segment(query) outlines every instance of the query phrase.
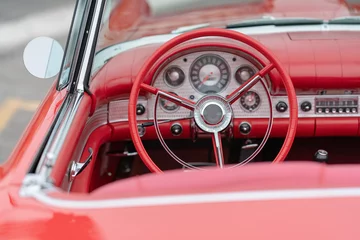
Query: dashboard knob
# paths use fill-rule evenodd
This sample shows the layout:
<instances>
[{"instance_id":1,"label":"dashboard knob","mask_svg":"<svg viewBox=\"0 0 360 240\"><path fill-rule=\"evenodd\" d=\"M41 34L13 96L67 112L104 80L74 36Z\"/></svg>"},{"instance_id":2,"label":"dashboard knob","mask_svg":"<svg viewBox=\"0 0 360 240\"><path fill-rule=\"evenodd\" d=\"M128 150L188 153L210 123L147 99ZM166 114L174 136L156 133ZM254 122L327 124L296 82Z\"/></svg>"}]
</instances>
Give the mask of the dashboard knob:
<instances>
[{"instance_id":1,"label":"dashboard knob","mask_svg":"<svg viewBox=\"0 0 360 240\"><path fill-rule=\"evenodd\" d=\"M314 155L314 160L320 162L327 162L329 158L328 153L326 150L320 149L319 150L318 149Z\"/></svg>"},{"instance_id":2,"label":"dashboard knob","mask_svg":"<svg viewBox=\"0 0 360 240\"><path fill-rule=\"evenodd\" d=\"M138 125L137 129L138 127L138 133L140 137L143 137L145 135L146 131L145 127L141 125Z\"/></svg>"},{"instance_id":3,"label":"dashboard knob","mask_svg":"<svg viewBox=\"0 0 360 240\"><path fill-rule=\"evenodd\" d=\"M282 113L286 111L288 109L288 105L283 101L281 101L277 103L276 108L277 111Z\"/></svg>"},{"instance_id":4,"label":"dashboard knob","mask_svg":"<svg viewBox=\"0 0 360 240\"><path fill-rule=\"evenodd\" d=\"M305 112L307 112L311 110L312 106L310 102L308 101L304 101L301 105L301 110Z\"/></svg>"},{"instance_id":5,"label":"dashboard knob","mask_svg":"<svg viewBox=\"0 0 360 240\"><path fill-rule=\"evenodd\" d=\"M177 123L176 123L172 125L170 131L171 129L172 134L175 136L177 136L181 134L183 129L181 125Z\"/></svg>"},{"instance_id":6,"label":"dashboard knob","mask_svg":"<svg viewBox=\"0 0 360 240\"><path fill-rule=\"evenodd\" d=\"M137 115L141 115L145 113L145 107L141 104L137 104L136 109L136 113Z\"/></svg>"},{"instance_id":7,"label":"dashboard knob","mask_svg":"<svg viewBox=\"0 0 360 240\"><path fill-rule=\"evenodd\" d=\"M246 135L250 133L251 129L251 125L249 123L245 122L244 122L240 124L239 129L240 133L244 135Z\"/></svg>"}]
</instances>

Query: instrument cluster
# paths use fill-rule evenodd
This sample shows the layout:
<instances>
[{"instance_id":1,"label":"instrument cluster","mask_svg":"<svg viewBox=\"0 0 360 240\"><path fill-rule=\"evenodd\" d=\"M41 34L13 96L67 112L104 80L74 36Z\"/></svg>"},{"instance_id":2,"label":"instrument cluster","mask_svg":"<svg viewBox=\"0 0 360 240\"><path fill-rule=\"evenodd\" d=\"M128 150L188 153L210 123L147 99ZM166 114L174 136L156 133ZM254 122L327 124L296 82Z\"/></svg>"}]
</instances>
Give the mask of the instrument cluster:
<instances>
[{"instance_id":1,"label":"instrument cluster","mask_svg":"<svg viewBox=\"0 0 360 240\"><path fill-rule=\"evenodd\" d=\"M194 101L198 101L202 97L207 94L218 94L224 97L229 94L254 75L259 70L254 64L244 57L229 52L217 51L198 51L181 56L167 63L157 74L153 82L154 87L164 90ZM261 83L257 83L251 90L241 97L238 103L233 104L233 108L235 116L245 113L249 113L256 112L263 104L264 110L268 109L268 104L267 99L262 103L262 98L266 96L265 90ZM157 113L159 118L166 118L185 117L190 112L186 109L178 106L170 101L160 98ZM151 105L155 103L155 96L150 96L148 109L152 109Z\"/></svg>"}]
</instances>

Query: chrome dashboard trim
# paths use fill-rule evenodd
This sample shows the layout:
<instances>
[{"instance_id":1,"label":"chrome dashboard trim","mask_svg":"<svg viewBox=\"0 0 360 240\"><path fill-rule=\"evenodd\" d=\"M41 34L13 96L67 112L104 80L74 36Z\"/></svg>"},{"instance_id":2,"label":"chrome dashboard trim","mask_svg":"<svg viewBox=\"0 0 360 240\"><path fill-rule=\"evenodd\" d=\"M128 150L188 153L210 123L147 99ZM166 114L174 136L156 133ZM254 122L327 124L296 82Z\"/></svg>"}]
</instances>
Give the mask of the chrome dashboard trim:
<instances>
[{"instance_id":1,"label":"chrome dashboard trim","mask_svg":"<svg viewBox=\"0 0 360 240\"><path fill-rule=\"evenodd\" d=\"M298 95L297 98L298 102L298 106L299 118L319 118L338 117L336 118L345 117L360 117L359 108L357 113L353 113L319 114L315 114L315 98L319 98L323 97L326 98L330 96L333 97L343 97L348 96L357 97L359 100L359 95ZM124 100L110 101L109 108L109 122L112 123L119 122L128 121L128 100ZM269 118L268 106L267 101L262 101L262 103L256 111L250 112L244 111L239 105L238 107L236 102L232 105L234 109L234 118L242 119L257 118ZM289 110L283 113L279 113L276 109L276 105L279 101L283 101L289 105L287 96L271 96L273 103L273 114L274 118L289 118ZM162 116L157 119L173 119L185 117L189 116L189 113L185 113L179 114L168 113L164 111L158 107L158 114ZM308 101L312 104L312 108L309 112L305 112L301 110L301 102ZM146 106L147 111L153 108L152 102L145 99L143 99L138 101ZM153 120L153 117L149 114L145 114L142 116L138 116L138 120ZM263 100L266 96L264 95L260 95Z\"/></svg>"}]
</instances>

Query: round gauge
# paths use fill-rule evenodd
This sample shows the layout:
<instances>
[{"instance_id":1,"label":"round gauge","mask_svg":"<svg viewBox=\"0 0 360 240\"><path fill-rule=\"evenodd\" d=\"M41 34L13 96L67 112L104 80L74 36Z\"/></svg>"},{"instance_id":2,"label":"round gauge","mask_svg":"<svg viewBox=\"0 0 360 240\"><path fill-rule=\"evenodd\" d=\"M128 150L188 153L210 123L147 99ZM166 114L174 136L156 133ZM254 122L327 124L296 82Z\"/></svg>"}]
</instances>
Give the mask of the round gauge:
<instances>
[{"instance_id":1,"label":"round gauge","mask_svg":"<svg viewBox=\"0 0 360 240\"><path fill-rule=\"evenodd\" d=\"M255 70L251 67L247 65L240 67L235 73L235 77L236 81L240 84L242 84L252 77L255 73Z\"/></svg>"},{"instance_id":2,"label":"round gauge","mask_svg":"<svg viewBox=\"0 0 360 240\"><path fill-rule=\"evenodd\" d=\"M176 111L179 107L180 106L175 103L166 99L162 98L160 98L160 105L162 109L168 112L172 112ZM172 94L178 95L176 94L172 92Z\"/></svg>"},{"instance_id":3,"label":"round gauge","mask_svg":"<svg viewBox=\"0 0 360 240\"><path fill-rule=\"evenodd\" d=\"M194 62L191 66L190 71L190 81L195 89L202 93L217 93L221 91L226 87L229 82L230 76L230 69L228 65L224 59L217 55L211 54L206 54L201 56L197 59Z\"/></svg>"},{"instance_id":4,"label":"round gauge","mask_svg":"<svg viewBox=\"0 0 360 240\"><path fill-rule=\"evenodd\" d=\"M255 92L253 91L249 91L243 95L240 99L240 103L242 107L246 110L251 112L256 110L259 106L261 101L260 96Z\"/></svg>"},{"instance_id":5,"label":"round gauge","mask_svg":"<svg viewBox=\"0 0 360 240\"><path fill-rule=\"evenodd\" d=\"M185 75L184 73L179 67L175 66L171 66L165 70L164 75L165 82L169 85L173 87L177 87L179 86L183 83L185 79Z\"/></svg>"}]
</instances>

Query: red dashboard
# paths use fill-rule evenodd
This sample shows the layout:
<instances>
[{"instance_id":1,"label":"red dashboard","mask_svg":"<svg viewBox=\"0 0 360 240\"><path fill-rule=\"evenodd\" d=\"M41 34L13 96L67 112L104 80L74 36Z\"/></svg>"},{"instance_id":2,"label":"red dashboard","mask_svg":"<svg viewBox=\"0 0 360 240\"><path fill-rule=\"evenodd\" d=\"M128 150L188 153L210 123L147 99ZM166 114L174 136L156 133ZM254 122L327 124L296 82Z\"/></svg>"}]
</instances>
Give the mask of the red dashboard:
<instances>
[{"instance_id":1,"label":"red dashboard","mask_svg":"<svg viewBox=\"0 0 360 240\"><path fill-rule=\"evenodd\" d=\"M358 57L360 52L359 32L328 32L298 32L251 35L272 52L280 61L290 76L297 92L299 117L297 136L355 136L360 134L359 122L360 116L358 106L360 79L360 61ZM171 57L164 56L152 70L156 77L152 79L148 77L145 82L187 98L199 98L202 94L206 94L206 89L197 89L194 84L196 80L191 78L191 71L197 71L193 68L205 56L210 57L208 61L223 61L226 74L218 74L224 84L214 91L226 95L229 89L237 86L236 74L241 67L248 67L255 72L266 62L252 49L231 40L220 38L208 38L191 41L176 48L170 53ZM132 84L143 64L163 43L140 46L120 53L114 57L98 71L91 84L91 90L94 94L97 106L108 104L108 119L113 129L118 130L120 134L115 133L117 139L129 138L127 126L127 111L128 99ZM235 107L234 112L235 116L233 130L235 137L263 137L267 126L269 107L266 103L266 95L263 86L257 84L254 88L255 95L248 97L255 100L255 109L246 109L246 98ZM273 71L269 76L271 80L271 98L273 102L274 125L271 136L278 137L285 136L287 129L289 115L286 109L280 111L278 107L280 102L288 104L284 89L278 74ZM164 107L164 103L160 99L158 109L159 119L167 119L183 117L187 115L186 109L170 109L175 106ZM153 117L152 108L154 104L154 98L143 94L139 102L145 107L146 111L143 115L138 116L138 121L150 121ZM174 72L183 78L178 87L173 85L166 75L178 67L178 72ZM251 123L252 131L246 135L239 132L239 125L243 122ZM173 137L169 130L169 123L160 126L165 136ZM248 51L260 58L260 62L255 62L247 56ZM237 52L230 49L234 44L243 48L243 52ZM180 137L189 138L192 131L184 131ZM154 138L150 127L145 138ZM183 120L184 127L192 125L189 120ZM256 99L260 99L261 104L256 104ZM210 50L207 45L213 46ZM266 85L270 81L264 81Z\"/></svg>"}]
</instances>

